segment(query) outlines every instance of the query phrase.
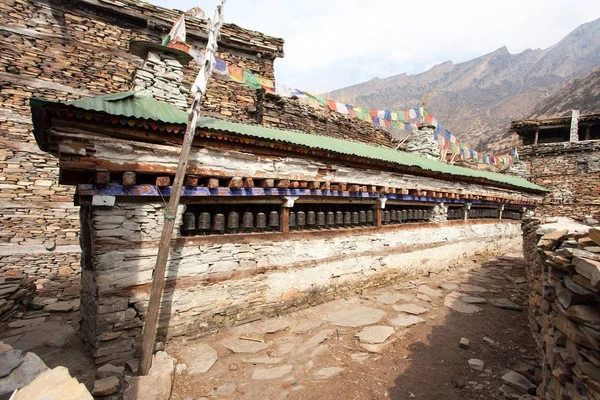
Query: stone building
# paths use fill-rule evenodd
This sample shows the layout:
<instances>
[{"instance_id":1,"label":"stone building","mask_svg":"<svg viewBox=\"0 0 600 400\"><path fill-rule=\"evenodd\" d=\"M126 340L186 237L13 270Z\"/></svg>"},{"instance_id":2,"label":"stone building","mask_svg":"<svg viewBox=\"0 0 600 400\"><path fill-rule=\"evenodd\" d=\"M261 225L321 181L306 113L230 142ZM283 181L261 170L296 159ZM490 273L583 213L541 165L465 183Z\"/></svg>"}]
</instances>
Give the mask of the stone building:
<instances>
[{"instance_id":1,"label":"stone building","mask_svg":"<svg viewBox=\"0 0 600 400\"><path fill-rule=\"evenodd\" d=\"M600 114L578 116L578 112L573 112L573 116L556 118L515 121L511 124L511 130L519 135L521 142L519 153L520 162L525 164L528 177L531 181L550 190L543 203L536 211L542 216L564 216L574 218L588 216L597 217L600 213L600 156L597 152L600 148Z\"/></svg>"},{"instance_id":2,"label":"stone building","mask_svg":"<svg viewBox=\"0 0 600 400\"><path fill-rule=\"evenodd\" d=\"M49 100L74 100L82 97L127 91L134 87L133 74L144 60L129 52L130 40L145 40L159 44L181 13L134 0L52 0L46 1L11 0L0 2L0 163L0 273L24 272L37 278L39 295L61 296L64 289L71 295L77 292L80 260L78 207L73 205L74 188L61 184L65 177L59 177L57 159L39 150L34 142L29 100L33 96ZM268 95L216 74L209 84L209 92L203 104L203 114L289 129L301 127L303 131L391 146L391 141L385 133L359 121L290 100ZM267 78L274 79L273 61L283 55L283 40L245 29L232 24L225 24L222 31L218 57ZM187 20L187 43L200 50L207 43L206 21L192 18ZM183 82L188 88L200 67L188 62L182 70Z\"/></svg>"}]
</instances>

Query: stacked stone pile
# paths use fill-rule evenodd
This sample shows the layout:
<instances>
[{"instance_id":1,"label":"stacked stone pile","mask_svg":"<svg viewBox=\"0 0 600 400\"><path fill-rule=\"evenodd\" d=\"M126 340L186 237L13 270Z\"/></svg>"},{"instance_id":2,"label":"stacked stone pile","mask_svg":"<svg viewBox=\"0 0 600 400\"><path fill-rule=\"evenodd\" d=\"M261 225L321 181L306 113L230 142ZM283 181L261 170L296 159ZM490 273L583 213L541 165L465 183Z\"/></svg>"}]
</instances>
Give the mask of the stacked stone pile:
<instances>
[{"instance_id":1,"label":"stacked stone pile","mask_svg":"<svg viewBox=\"0 0 600 400\"><path fill-rule=\"evenodd\" d=\"M440 156L439 145L434 137L434 131L432 127L427 126L412 133L412 135L408 138L405 150L408 152L414 153L427 158L432 159L439 160Z\"/></svg>"},{"instance_id":2,"label":"stacked stone pile","mask_svg":"<svg viewBox=\"0 0 600 400\"><path fill-rule=\"evenodd\" d=\"M537 254L528 256L527 260L530 289L530 316L534 333L542 354L543 380L538 390L540 397L546 399L600 399L600 229L573 229L573 224L562 229L558 226L548 227L534 220L530 220L523 223L525 254L533 250Z\"/></svg>"},{"instance_id":3,"label":"stacked stone pile","mask_svg":"<svg viewBox=\"0 0 600 400\"><path fill-rule=\"evenodd\" d=\"M0 323L3 325L8 322L18 314L24 311L35 295L36 287L34 280L24 275L19 275L15 276L8 276L0 277ZM2 329L0 324L0 330Z\"/></svg>"}]
</instances>

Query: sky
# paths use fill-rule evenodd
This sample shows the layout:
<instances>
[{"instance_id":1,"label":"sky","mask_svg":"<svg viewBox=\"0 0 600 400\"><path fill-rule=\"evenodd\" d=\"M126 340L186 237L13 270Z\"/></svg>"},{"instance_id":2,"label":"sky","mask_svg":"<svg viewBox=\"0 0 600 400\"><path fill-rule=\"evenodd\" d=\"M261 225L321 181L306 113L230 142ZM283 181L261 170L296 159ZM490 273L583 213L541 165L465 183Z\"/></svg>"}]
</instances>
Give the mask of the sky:
<instances>
[{"instance_id":1,"label":"sky","mask_svg":"<svg viewBox=\"0 0 600 400\"><path fill-rule=\"evenodd\" d=\"M458 63L483 55L504 46L513 54L529 48L547 48L556 43L579 25L600 17L600 0L431 0L426 2L395 0L228 0L225 4L225 21L253 30L285 39L285 57L275 61L276 80L288 86L316 93L321 93L366 81L376 77L383 78L402 73L417 74L448 60ZM217 0L148 0L153 4L185 11L195 6L199 6L211 17Z\"/></svg>"}]
</instances>

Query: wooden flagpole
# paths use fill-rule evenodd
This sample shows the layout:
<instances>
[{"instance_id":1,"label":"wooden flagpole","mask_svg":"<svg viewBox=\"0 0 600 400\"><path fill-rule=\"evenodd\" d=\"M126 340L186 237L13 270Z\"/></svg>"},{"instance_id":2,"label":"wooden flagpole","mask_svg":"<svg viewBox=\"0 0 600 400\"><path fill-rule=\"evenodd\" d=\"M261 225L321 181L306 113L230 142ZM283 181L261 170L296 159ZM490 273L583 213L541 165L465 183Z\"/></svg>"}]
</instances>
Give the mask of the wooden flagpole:
<instances>
[{"instance_id":1,"label":"wooden flagpole","mask_svg":"<svg viewBox=\"0 0 600 400\"><path fill-rule=\"evenodd\" d=\"M167 261L170 249L170 244L185 174L188 164L188 159L195 133L202 97L206 91L206 85L215 65L215 57L220 29L223 23L223 7L226 0L219 0L213 18L209 23L209 36L205 56L205 61L192 88L194 99L189 112L187 127L184 137L179 160L168 205L165 211L165 219L153 276L149 302L142 335L142 342L139 366L139 375L146 375L151 367L153 350L156 338L157 324L162 296L165 285L165 274Z\"/></svg>"}]
</instances>

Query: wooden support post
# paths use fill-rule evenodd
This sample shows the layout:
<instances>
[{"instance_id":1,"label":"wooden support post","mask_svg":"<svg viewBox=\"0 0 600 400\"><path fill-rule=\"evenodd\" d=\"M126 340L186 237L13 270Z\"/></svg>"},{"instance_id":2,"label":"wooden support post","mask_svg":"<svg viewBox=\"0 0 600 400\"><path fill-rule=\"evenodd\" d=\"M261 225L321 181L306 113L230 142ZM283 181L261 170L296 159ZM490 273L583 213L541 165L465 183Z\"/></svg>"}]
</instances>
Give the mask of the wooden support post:
<instances>
[{"instance_id":1,"label":"wooden support post","mask_svg":"<svg viewBox=\"0 0 600 400\"><path fill-rule=\"evenodd\" d=\"M110 172L105 170L103 171L95 171L95 183L98 184L105 185L110 183Z\"/></svg>"},{"instance_id":2,"label":"wooden support post","mask_svg":"<svg viewBox=\"0 0 600 400\"><path fill-rule=\"evenodd\" d=\"M187 187L194 187L198 186L199 178L197 175L186 175L184 180L184 184L183 185Z\"/></svg>"},{"instance_id":3,"label":"wooden support post","mask_svg":"<svg viewBox=\"0 0 600 400\"><path fill-rule=\"evenodd\" d=\"M539 127L535 132L534 145L537 145L538 144L539 136Z\"/></svg>"},{"instance_id":4,"label":"wooden support post","mask_svg":"<svg viewBox=\"0 0 600 400\"><path fill-rule=\"evenodd\" d=\"M134 172L128 171L123 173L122 182L123 185L126 186L131 186L136 184L136 173Z\"/></svg>"},{"instance_id":5,"label":"wooden support post","mask_svg":"<svg viewBox=\"0 0 600 400\"><path fill-rule=\"evenodd\" d=\"M168 176L159 176L157 177L156 178L156 186L161 187L165 187L170 186L171 182L171 178Z\"/></svg>"},{"instance_id":6,"label":"wooden support post","mask_svg":"<svg viewBox=\"0 0 600 400\"><path fill-rule=\"evenodd\" d=\"M376 226L377 228L381 228L382 226L382 215L383 213L381 208L379 207L377 207L375 211Z\"/></svg>"},{"instance_id":7,"label":"wooden support post","mask_svg":"<svg viewBox=\"0 0 600 400\"><path fill-rule=\"evenodd\" d=\"M290 209L284 206L283 205L280 209L280 222L281 232L285 234L285 233L289 233L289 217Z\"/></svg>"},{"instance_id":8,"label":"wooden support post","mask_svg":"<svg viewBox=\"0 0 600 400\"><path fill-rule=\"evenodd\" d=\"M587 127L585 131L585 135L584 140L590 140L590 137L591 127Z\"/></svg>"}]
</instances>

